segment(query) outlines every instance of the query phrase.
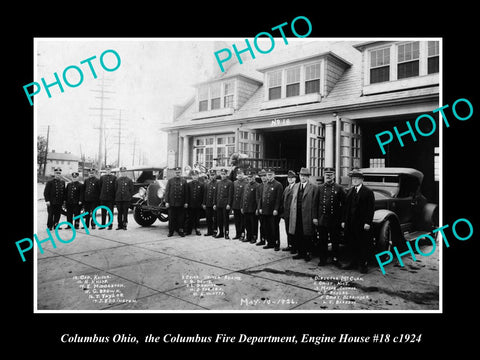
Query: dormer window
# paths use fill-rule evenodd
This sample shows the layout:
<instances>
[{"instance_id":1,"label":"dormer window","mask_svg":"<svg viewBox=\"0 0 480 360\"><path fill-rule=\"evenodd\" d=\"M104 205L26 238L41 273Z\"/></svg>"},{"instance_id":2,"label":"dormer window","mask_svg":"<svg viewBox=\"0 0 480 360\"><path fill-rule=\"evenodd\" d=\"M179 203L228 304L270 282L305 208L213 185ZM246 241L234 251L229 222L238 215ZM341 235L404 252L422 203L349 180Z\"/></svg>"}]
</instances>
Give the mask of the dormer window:
<instances>
[{"instance_id":1,"label":"dormer window","mask_svg":"<svg viewBox=\"0 0 480 360\"><path fill-rule=\"evenodd\" d=\"M231 108L233 107L234 97L234 85L233 81L228 82L224 83L224 107L227 108Z\"/></svg>"},{"instance_id":2,"label":"dormer window","mask_svg":"<svg viewBox=\"0 0 480 360\"><path fill-rule=\"evenodd\" d=\"M384 48L380 49L374 50L370 52L370 84L382 82L389 81L390 77L389 78L390 70L390 48Z\"/></svg>"},{"instance_id":3,"label":"dormer window","mask_svg":"<svg viewBox=\"0 0 480 360\"><path fill-rule=\"evenodd\" d=\"M210 88L211 95L210 93L211 99L211 110L218 109L220 108L221 103L221 99L220 94L221 88L220 83L216 83L218 84L212 84Z\"/></svg>"},{"instance_id":4,"label":"dormer window","mask_svg":"<svg viewBox=\"0 0 480 360\"><path fill-rule=\"evenodd\" d=\"M437 73L439 72L439 42L437 41L428 41L428 68L427 72L428 74Z\"/></svg>"},{"instance_id":5,"label":"dormer window","mask_svg":"<svg viewBox=\"0 0 480 360\"><path fill-rule=\"evenodd\" d=\"M269 100L280 99L281 97L282 74L282 73L281 69L277 71L275 71L268 74L268 96Z\"/></svg>"},{"instance_id":6,"label":"dormer window","mask_svg":"<svg viewBox=\"0 0 480 360\"><path fill-rule=\"evenodd\" d=\"M316 64L306 65L305 68L305 94L315 93L319 93L320 91L320 63L314 63Z\"/></svg>"},{"instance_id":7,"label":"dormer window","mask_svg":"<svg viewBox=\"0 0 480 360\"><path fill-rule=\"evenodd\" d=\"M401 79L420 75L419 74L419 41L400 44L399 43L397 51L398 53L397 74L397 79Z\"/></svg>"},{"instance_id":8,"label":"dormer window","mask_svg":"<svg viewBox=\"0 0 480 360\"><path fill-rule=\"evenodd\" d=\"M294 67L296 68L291 68L286 70L286 81L287 79L286 88L286 97L297 96L300 94L300 67Z\"/></svg>"},{"instance_id":9,"label":"dormer window","mask_svg":"<svg viewBox=\"0 0 480 360\"><path fill-rule=\"evenodd\" d=\"M208 87L203 87L205 88L200 88L198 92L199 106L199 111L207 111L208 109Z\"/></svg>"}]
</instances>

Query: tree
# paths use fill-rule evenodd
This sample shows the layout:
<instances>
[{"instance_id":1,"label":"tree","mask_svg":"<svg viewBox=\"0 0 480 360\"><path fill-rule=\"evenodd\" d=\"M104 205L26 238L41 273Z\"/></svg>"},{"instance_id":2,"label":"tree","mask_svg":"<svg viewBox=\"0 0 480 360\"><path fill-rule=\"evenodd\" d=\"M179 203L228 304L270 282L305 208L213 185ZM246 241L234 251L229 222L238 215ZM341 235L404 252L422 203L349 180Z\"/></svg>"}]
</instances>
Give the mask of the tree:
<instances>
[{"instance_id":1,"label":"tree","mask_svg":"<svg viewBox=\"0 0 480 360\"><path fill-rule=\"evenodd\" d=\"M47 139L43 136L37 136L37 174L39 175L43 174L43 173L42 169L46 166L47 146Z\"/></svg>"}]
</instances>

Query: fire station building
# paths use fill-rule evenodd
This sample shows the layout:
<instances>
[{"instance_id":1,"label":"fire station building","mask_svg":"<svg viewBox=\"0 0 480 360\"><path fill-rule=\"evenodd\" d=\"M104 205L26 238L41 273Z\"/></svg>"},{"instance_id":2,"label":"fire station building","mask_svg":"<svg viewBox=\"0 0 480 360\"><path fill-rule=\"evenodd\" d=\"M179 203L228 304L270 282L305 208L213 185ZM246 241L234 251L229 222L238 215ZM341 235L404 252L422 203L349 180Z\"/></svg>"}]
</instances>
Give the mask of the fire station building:
<instances>
[{"instance_id":1,"label":"fire station building","mask_svg":"<svg viewBox=\"0 0 480 360\"><path fill-rule=\"evenodd\" d=\"M290 169L297 171L303 166L308 167L314 179L322 176L324 167L335 167L337 182L348 182L347 174L354 167L411 167L424 172L423 193L431 200L438 200L438 157L439 141L438 132L432 136L419 138L416 142L405 136L403 148L398 142L391 142L383 155L375 137L377 133L397 127L400 132L407 131L406 121L413 123L419 115L427 113L435 117L431 111L439 107L440 71L440 41L436 39L411 39L403 41L329 41L312 39L308 42L293 43L284 48L242 63L237 62L207 81L196 85L196 96L184 106L176 108L172 125L162 130L168 132L168 167L200 164L207 167L227 165L229 157L236 152L246 154L248 158L284 159Z\"/></svg>"}]
</instances>

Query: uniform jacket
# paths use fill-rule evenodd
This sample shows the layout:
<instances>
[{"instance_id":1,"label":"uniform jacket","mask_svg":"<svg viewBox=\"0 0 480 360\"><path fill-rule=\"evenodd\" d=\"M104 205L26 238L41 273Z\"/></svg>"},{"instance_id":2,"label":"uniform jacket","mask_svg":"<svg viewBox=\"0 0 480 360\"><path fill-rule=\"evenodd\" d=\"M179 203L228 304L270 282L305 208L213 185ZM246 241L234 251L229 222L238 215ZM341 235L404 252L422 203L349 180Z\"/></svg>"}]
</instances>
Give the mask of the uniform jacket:
<instances>
[{"instance_id":1,"label":"uniform jacket","mask_svg":"<svg viewBox=\"0 0 480 360\"><path fill-rule=\"evenodd\" d=\"M315 199L317 191L317 186L308 181L307 182L303 193L301 205L301 210L303 231L304 235L311 236L314 234L313 218L314 218ZM292 197L290 209L289 228L289 233L294 235L296 230L297 213L298 197L299 189L302 183L296 183L292 191Z\"/></svg>"},{"instance_id":2,"label":"uniform jacket","mask_svg":"<svg viewBox=\"0 0 480 360\"><path fill-rule=\"evenodd\" d=\"M130 202L132 197L134 193L134 187L133 182L129 177L125 176L121 176L116 179L115 186L115 201L118 202L126 202L126 201Z\"/></svg>"},{"instance_id":3,"label":"uniform jacket","mask_svg":"<svg viewBox=\"0 0 480 360\"><path fill-rule=\"evenodd\" d=\"M187 183L185 179L173 177L167 181L164 197L165 197L165 202L170 204L170 206L175 207L183 207L187 200L186 195L186 187Z\"/></svg>"},{"instance_id":4,"label":"uniform jacket","mask_svg":"<svg viewBox=\"0 0 480 360\"><path fill-rule=\"evenodd\" d=\"M345 201L346 195L343 187L336 183L329 184L325 183L318 186L317 193L315 210L314 214L314 218L318 219L320 226L324 226L339 225L342 218L342 212Z\"/></svg>"},{"instance_id":5,"label":"uniform jacket","mask_svg":"<svg viewBox=\"0 0 480 360\"><path fill-rule=\"evenodd\" d=\"M283 213L282 215L284 219L289 219L290 215L290 211L291 201L293 193L293 188L295 185L294 183L291 187L288 183L283 192L283 197L282 195L283 203Z\"/></svg>"},{"instance_id":6,"label":"uniform jacket","mask_svg":"<svg viewBox=\"0 0 480 360\"><path fill-rule=\"evenodd\" d=\"M248 182L248 180L246 179L238 180L238 179L233 182L233 196L232 209L241 209L243 197L244 189Z\"/></svg>"},{"instance_id":7,"label":"uniform jacket","mask_svg":"<svg viewBox=\"0 0 480 360\"><path fill-rule=\"evenodd\" d=\"M357 194L356 200L354 200L354 194L355 188L353 187L348 191L343 212L342 221L346 222L346 227L363 229L364 224L368 224L371 225L373 220L375 203L373 191L363 184Z\"/></svg>"},{"instance_id":8,"label":"uniform jacket","mask_svg":"<svg viewBox=\"0 0 480 360\"><path fill-rule=\"evenodd\" d=\"M199 181L198 180L194 180L188 183L187 184L187 201L189 208L200 208L203 202L204 195L205 191L205 185Z\"/></svg>"},{"instance_id":9,"label":"uniform jacket","mask_svg":"<svg viewBox=\"0 0 480 360\"><path fill-rule=\"evenodd\" d=\"M272 215L274 210L280 213L282 204L283 186L277 180L273 179L271 182L267 182L263 184L262 196L258 198L260 198L259 210L260 208L263 215Z\"/></svg>"},{"instance_id":10,"label":"uniform jacket","mask_svg":"<svg viewBox=\"0 0 480 360\"><path fill-rule=\"evenodd\" d=\"M100 190L100 182L98 178L94 177L90 177L84 180L84 201L89 202L95 202L99 200Z\"/></svg>"},{"instance_id":11,"label":"uniform jacket","mask_svg":"<svg viewBox=\"0 0 480 360\"><path fill-rule=\"evenodd\" d=\"M82 201L84 189L84 186L78 181L73 181L66 185L66 203L69 204L73 204L78 205L80 201Z\"/></svg>"},{"instance_id":12,"label":"uniform jacket","mask_svg":"<svg viewBox=\"0 0 480 360\"><path fill-rule=\"evenodd\" d=\"M203 204L207 207L214 207L212 206L216 204L215 192L217 185L217 180L215 179L211 179L206 185L205 183L204 191L204 195Z\"/></svg>"},{"instance_id":13,"label":"uniform jacket","mask_svg":"<svg viewBox=\"0 0 480 360\"><path fill-rule=\"evenodd\" d=\"M53 205L63 204L66 196L65 183L63 180L53 178L46 183L44 190L44 195L45 201L49 201Z\"/></svg>"},{"instance_id":14,"label":"uniform jacket","mask_svg":"<svg viewBox=\"0 0 480 360\"><path fill-rule=\"evenodd\" d=\"M251 183L247 183L244 188L242 199L242 204L241 209L242 209L244 213L254 213L257 209L257 193L258 189L261 185L255 181L255 182Z\"/></svg>"},{"instance_id":15,"label":"uniform jacket","mask_svg":"<svg viewBox=\"0 0 480 360\"><path fill-rule=\"evenodd\" d=\"M224 208L228 205L232 206L233 194L233 182L227 178L228 179L222 180L217 181L217 186L215 192L216 206L220 208Z\"/></svg>"},{"instance_id":16,"label":"uniform jacket","mask_svg":"<svg viewBox=\"0 0 480 360\"><path fill-rule=\"evenodd\" d=\"M112 174L108 175L105 175L101 176L100 181L100 200L105 201L112 201L112 203L115 199L115 188L116 176Z\"/></svg>"}]
</instances>

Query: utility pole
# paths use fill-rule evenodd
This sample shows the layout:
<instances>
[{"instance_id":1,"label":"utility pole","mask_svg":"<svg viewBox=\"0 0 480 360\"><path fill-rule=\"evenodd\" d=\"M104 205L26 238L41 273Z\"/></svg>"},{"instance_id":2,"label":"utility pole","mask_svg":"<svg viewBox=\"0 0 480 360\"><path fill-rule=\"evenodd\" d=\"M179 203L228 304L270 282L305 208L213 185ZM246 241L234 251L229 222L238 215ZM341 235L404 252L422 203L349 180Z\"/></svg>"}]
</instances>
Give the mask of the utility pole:
<instances>
[{"instance_id":1,"label":"utility pole","mask_svg":"<svg viewBox=\"0 0 480 360\"><path fill-rule=\"evenodd\" d=\"M47 128L47 133L46 144L44 160L43 169L43 176L45 176L46 169L47 163L48 152L49 134L50 125L48 125Z\"/></svg>"},{"instance_id":2,"label":"utility pole","mask_svg":"<svg viewBox=\"0 0 480 360\"><path fill-rule=\"evenodd\" d=\"M100 90L91 90L89 91L100 93L100 96L96 96L95 98L100 99L100 108L89 108L92 110L100 110L100 123L98 128L99 132L99 147L97 161L97 171L101 170L102 161L103 157L103 148L102 144L104 140L104 132L105 128L104 123L104 111L115 110L114 108L108 108L104 107L104 99L110 99L109 97L105 97L104 94L113 94L116 92L105 90L105 86L111 86L106 84L109 80L102 77L100 84Z\"/></svg>"},{"instance_id":3,"label":"utility pole","mask_svg":"<svg viewBox=\"0 0 480 360\"><path fill-rule=\"evenodd\" d=\"M124 136L121 131L125 129L123 121L125 121L126 120L122 118L122 113L120 109L119 112L119 117L116 119L112 119L117 121L117 127L111 128L109 129L118 131L117 132L117 142L113 144L118 145L117 152L117 165L120 166L121 164L120 159L121 161L121 147L124 143Z\"/></svg>"}]
</instances>

